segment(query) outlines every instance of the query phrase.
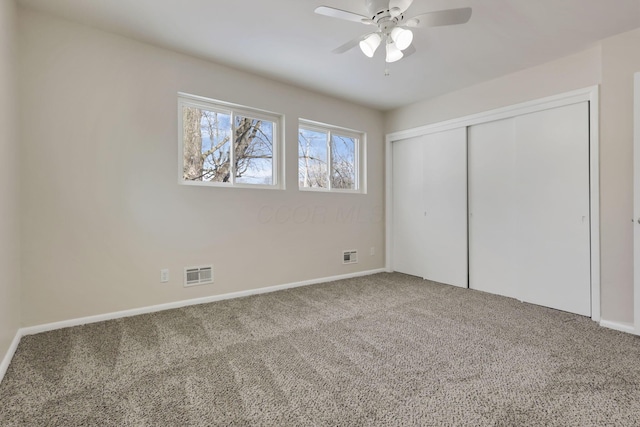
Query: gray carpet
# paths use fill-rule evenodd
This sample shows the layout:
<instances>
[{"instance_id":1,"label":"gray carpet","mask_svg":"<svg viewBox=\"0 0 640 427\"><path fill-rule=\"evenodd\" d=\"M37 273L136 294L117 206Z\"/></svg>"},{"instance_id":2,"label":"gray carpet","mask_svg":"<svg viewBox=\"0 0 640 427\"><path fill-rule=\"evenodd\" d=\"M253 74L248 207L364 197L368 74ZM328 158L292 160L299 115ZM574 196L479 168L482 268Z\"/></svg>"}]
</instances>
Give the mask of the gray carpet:
<instances>
[{"instance_id":1,"label":"gray carpet","mask_svg":"<svg viewBox=\"0 0 640 427\"><path fill-rule=\"evenodd\" d=\"M0 388L0 426L212 426L216 425L305 426L412 426L443 425L504 426L541 425L547 426L640 425L640 338L601 328L590 319L483 293L441 285L397 273L377 275L93 324L24 337Z\"/></svg>"}]
</instances>

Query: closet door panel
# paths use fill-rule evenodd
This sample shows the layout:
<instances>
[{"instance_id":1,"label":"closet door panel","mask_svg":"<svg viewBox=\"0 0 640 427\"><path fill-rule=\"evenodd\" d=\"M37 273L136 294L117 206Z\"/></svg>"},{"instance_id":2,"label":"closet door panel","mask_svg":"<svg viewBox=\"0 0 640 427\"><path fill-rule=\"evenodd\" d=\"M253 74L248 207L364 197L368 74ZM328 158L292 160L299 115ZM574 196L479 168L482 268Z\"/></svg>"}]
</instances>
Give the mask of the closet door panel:
<instances>
[{"instance_id":1,"label":"closet door panel","mask_svg":"<svg viewBox=\"0 0 640 427\"><path fill-rule=\"evenodd\" d=\"M424 249L423 238L424 232L423 203L423 174L422 137L419 137L393 142L393 270L420 277L424 277Z\"/></svg>"},{"instance_id":2,"label":"closet door panel","mask_svg":"<svg viewBox=\"0 0 640 427\"><path fill-rule=\"evenodd\" d=\"M467 189L466 128L462 128L426 135L423 141L423 189L424 211L424 277L430 280L461 287L468 287L467 253Z\"/></svg>"},{"instance_id":3,"label":"closet door panel","mask_svg":"<svg viewBox=\"0 0 640 427\"><path fill-rule=\"evenodd\" d=\"M515 277L515 256L516 242L514 234L515 228L515 207L514 203L515 181L515 168L514 119L507 119L471 126L468 130L469 210L469 287L473 289L515 298L519 298L519 291Z\"/></svg>"},{"instance_id":4,"label":"closet door panel","mask_svg":"<svg viewBox=\"0 0 640 427\"><path fill-rule=\"evenodd\" d=\"M516 165L516 238L518 242L517 275L524 301L588 316L591 316L590 265L589 173L589 142L588 103L584 102L520 116L515 119L517 160Z\"/></svg>"}]
</instances>

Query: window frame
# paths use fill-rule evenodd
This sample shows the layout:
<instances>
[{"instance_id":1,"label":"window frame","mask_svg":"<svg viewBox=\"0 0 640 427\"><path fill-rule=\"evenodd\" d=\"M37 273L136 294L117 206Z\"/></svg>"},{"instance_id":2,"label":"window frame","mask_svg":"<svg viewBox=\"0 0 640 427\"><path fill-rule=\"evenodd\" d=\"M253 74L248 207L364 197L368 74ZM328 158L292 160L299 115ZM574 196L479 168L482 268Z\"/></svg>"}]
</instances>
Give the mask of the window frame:
<instances>
[{"instance_id":1,"label":"window frame","mask_svg":"<svg viewBox=\"0 0 640 427\"><path fill-rule=\"evenodd\" d=\"M190 94L178 92L178 182L182 185L227 188L272 189L285 189L284 160L284 115L264 110ZM272 159L272 184L262 184L240 183L236 182L234 151L233 146L235 142L233 137L230 142L231 181L225 183L208 181L192 181L184 179L184 135L183 112L184 107L191 107L222 114L230 115L231 135L235 135L235 121L237 116L245 117L251 119L273 122Z\"/></svg>"},{"instance_id":2,"label":"window frame","mask_svg":"<svg viewBox=\"0 0 640 427\"><path fill-rule=\"evenodd\" d=\"M297 162L297 173L298 191L304 191L330 193L366 194L366 133L361 131L300 118L298 121ZM301 129L325 133L327 134L327 179L328 187L324 188L320 187L305 187L300 185L300 150L299 139ZM353 189L331 188L332 163L333 157L332 158L331 147L332 135L336 135L350 138L355 140L354 148L355 188Z\"/></svg>"}]
</instances>

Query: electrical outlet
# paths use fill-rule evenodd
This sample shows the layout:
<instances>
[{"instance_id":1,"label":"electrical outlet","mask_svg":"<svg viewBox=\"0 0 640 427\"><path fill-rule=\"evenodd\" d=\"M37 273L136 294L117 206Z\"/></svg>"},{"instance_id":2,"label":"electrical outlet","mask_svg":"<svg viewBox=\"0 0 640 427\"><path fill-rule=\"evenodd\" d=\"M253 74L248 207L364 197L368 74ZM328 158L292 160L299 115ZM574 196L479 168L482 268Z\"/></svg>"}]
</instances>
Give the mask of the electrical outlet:
<instances>
[{"instance_id":1,"label":"electrical outlet","mask_svg":"<svg viewBox=\"0 0 640 427\"><path fill-rule=\"evenodd\" d=\"M375 247L372 246L370 249L370 256L374 256L375 254Z\"/></svg>"},{"instance_id":2,"label":"electrical outlet","mask_svg":"<svg viewBox=\"0 0 640 427\"><path fill-rule=\"evenodd\" d=\"M160 273L160 281L161 283L165 283L169 282L169 269L162 269Z\"/></svg>"}]
</instances>

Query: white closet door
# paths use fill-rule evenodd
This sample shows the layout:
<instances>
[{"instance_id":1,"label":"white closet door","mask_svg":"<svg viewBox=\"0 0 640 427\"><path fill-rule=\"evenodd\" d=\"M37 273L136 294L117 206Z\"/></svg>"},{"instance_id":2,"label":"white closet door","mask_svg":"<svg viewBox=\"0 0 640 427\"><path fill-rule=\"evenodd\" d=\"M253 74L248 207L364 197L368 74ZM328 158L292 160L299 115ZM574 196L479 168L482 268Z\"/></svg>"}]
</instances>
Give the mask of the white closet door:
<instances>
[{"instance_id":1,"label":"white closet door","mask_svg":"<svg viewBox=\"0 0 640 427\"><path fill-rule=\"evenodd\" d=\"M393 263L393 270L420 277L424 277L424 258L423 237L424 233L423 202L422 150L421 137L398 141L393 143Z\"/></svg>"},{"instance_id":2,"label":"white closet door","mask_svg":"<svg viewBox=\"0 0 640 427\"><path fill-rule=\"evenodd\" d=\"M466 129L462 128L435 134L430 134L393 143L393 270L456 286L467 287L468 280L467 267L467 222Z\"/></svg>"},{"instance_id":3,"label":"white closet door","mask_svg":"<svg viewBox=\"0 0 640 427\"><path fill-rule=\"evenodd\" d=\"M469 175L469 288L520 299L514 268L516 257L514 194L515 194L515 168L514 119L507 119L471 126L468 131Z\"/></svg>"},{"instance_id":4,"label":"white closet door","mask_svg":"<svg viewBox=\"0 0 640 427\"><path fill-rule=\"evenodd\" d=\"M517 209L516 224L518 247L517 277L522 291L522 300L545 306L588 316L591 316L590 291L590 230L589 207L589 142L588 103L584 102L516 117L516 202Z\"/></svg>"},{"instance_id":5,"label":"white closet door","mask_svg":"<svg viewBox=\"0 0 640 427\"><path fill-rule=\"evenodd\" d=\"M462 128L426 135L423 140L423 189L424 211L424 278L442 283L463 287L468 287L467 240L467 172L466 149L466 128Z\"/></svg>"}]
</instances>

